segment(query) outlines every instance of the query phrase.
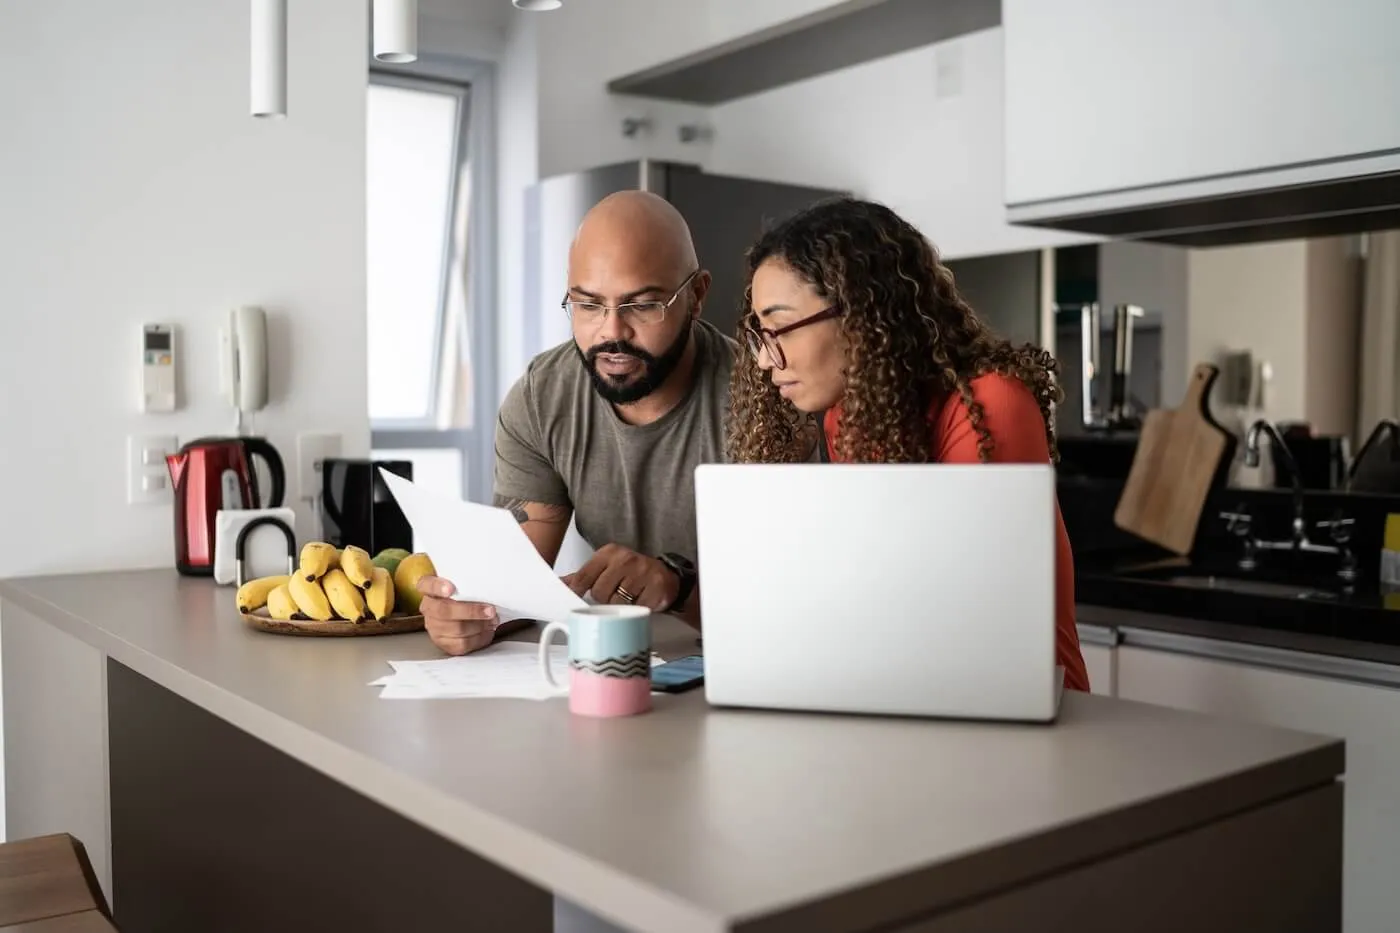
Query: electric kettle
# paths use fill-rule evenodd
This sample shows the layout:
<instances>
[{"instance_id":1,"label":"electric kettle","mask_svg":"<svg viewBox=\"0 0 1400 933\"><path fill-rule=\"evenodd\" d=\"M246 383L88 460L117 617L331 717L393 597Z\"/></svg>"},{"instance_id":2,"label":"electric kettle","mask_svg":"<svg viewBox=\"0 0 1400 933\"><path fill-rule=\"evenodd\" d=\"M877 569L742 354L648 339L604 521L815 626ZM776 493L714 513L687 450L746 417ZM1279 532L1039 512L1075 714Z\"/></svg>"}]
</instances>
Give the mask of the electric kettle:
<instances>
[{"instance_id":1,"label":"electric kettle","mask_svg":"<svg viewBox=\"0 0 1400 933\"><path fill-rule=\"evenodd\" d=\"M176 566L180 573L193 576L213 575L214 566L217 512L225 510L279 507L284 500L286 478L283 460L275 448L265 439L248 437L210 437L192 440L166 459L173 486ZM257 473L252 464L254 457L263 461L270 479L271 488L266 499L260 498Z\"/></svg>"}]
</instances>

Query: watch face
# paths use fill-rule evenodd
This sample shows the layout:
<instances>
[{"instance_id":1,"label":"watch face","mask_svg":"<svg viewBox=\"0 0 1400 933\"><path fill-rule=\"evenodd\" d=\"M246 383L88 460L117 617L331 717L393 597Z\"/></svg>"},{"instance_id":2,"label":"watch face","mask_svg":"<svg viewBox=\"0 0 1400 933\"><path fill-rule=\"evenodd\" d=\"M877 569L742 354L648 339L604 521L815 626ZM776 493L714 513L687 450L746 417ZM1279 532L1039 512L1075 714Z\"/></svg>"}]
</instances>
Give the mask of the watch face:
<instances>
[{"instance_id":1,"label":"watch face","mask_svg":"<svg viewBox=\"0 0 1400 933\"><path fill-rule=\"evenodd\" d=\"M681 555L673 553L668 553L663 556L666 561L674 565L678 572L687 573L695 573L695 567L693 562Z\"/></svg>"}]
</instances>

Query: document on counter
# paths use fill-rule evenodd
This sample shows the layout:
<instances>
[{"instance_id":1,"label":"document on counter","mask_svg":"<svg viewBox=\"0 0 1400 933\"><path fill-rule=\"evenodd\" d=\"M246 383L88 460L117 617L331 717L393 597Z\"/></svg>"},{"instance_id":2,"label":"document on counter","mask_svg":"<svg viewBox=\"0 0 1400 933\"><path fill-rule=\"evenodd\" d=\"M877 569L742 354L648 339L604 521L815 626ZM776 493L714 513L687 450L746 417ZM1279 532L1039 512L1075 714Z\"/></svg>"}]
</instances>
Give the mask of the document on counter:
<instances>
[{"instance_id":1,"label":"document on counter","mask_svg":"<svg viewBox=\"0 0 1400 933\"><path fill-rule=\"evenodd\" d=\"M394 674L376 681L371 685L382 685L382 699L489 698L547 699L554 695L544 680L538 663L538 644L523 642L501 642L462 657L448 657L425 661L390 661ZM550 659L556 678L567 678L568 648L562 644L550 648Z\"/></svg>"},{"instance_id":2,"label":"document on counter","mask_svg":"<svg viewBox=\"0 0 1400 933\"><path fill-rule=\"evenodd\" d=\"M541 556L509 510L473 503L427 490L380 467L381 474L413 531L415 550L429 554L439 575L455 584L459 599L496 605L502 622L521 617L543 621L565 621L570 612L589 604L570 590Z\"/></svg>"},{"instance_id":3,"label":"document on counter","mask_svg":"<svg viewBox=\"0 0 1400 933\"><path fill-rule=\"evenodd\" d=\"M424 661L389 661L394 673L371 682L370 686L382 687L380 699L504 698L543 700L556 695L544 681L538 662L538 644L530 642L500 642L466 656L442 658ZM568 647L561 644L550 646L550 662L556 678L566 683L568 675ZM660 656L652 655L652 666L663 662Z\"/></svg>"}]
</instances>

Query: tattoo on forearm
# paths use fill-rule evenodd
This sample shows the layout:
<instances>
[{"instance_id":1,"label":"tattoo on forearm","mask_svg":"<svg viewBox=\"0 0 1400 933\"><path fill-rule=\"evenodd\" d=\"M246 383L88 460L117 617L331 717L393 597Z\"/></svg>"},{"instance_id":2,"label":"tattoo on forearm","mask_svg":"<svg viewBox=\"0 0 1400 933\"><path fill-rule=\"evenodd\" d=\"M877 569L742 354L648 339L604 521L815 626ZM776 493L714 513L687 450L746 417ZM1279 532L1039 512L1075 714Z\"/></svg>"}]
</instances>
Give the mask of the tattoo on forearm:
<instances>
[{"instance_id":1,"label":"tattoo on forearm","mask_svg":"<svg viewBox=\"0 0 1400 933\"><path fill-rule=\"evenodd\" d=\"M525 524L529 519L525 506L525 500L518 498L499 496L493 496L493 502L494 506L508 510L519 524Z\"/></svg>"},{"instance_id":2,"label":"tattoo on forearm","mask_svg":"<svg viewBox=\"0 0 1400 933\"><path fill-rule=\"evenodd\" d=\"M521 498L496 495L493 499L493 505L505 509L510 512L517 522L522 525L533 520L551 524L560 524L566 522L569 509L555 505L540 505ZM538 509L541 514L534 518L530 516L527 510L527 506L532 504L538 505Z\"/></svg>"}]
</instances>

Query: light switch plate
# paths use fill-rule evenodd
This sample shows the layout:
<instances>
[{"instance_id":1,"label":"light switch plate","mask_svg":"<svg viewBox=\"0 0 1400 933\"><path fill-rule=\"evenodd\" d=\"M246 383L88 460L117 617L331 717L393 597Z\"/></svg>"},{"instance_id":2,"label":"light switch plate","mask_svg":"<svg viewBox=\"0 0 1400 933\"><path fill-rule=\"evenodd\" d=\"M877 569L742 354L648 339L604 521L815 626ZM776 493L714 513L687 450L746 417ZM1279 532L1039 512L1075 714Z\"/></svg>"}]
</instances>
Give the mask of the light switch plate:
<instances>
[{"instance_id":1,"label":"light switch plate","mask_svg":"<svg viewBox=\"0 0 1400 933\"><path fill-rule=\"evenodd\" d=\"M172 485L165 457L178 451L178 437L171 435L129 435L127 439L127 500L129 505L159 505L172 501Z\"/></svg>"},{"instance_id":2,"label":"light switch plate","mask_svg":"<svg viewBox=\"0 0 1400 933\"><path fill-rule=\"evenodd\" d=\"M303 502L318 502L322 486L322 464L325 459L341 456L342 440L341 435L331 434L303 433L298 435L297 446L298 473L297 478L297 494Z\"/></svg>"}]
</instances>

